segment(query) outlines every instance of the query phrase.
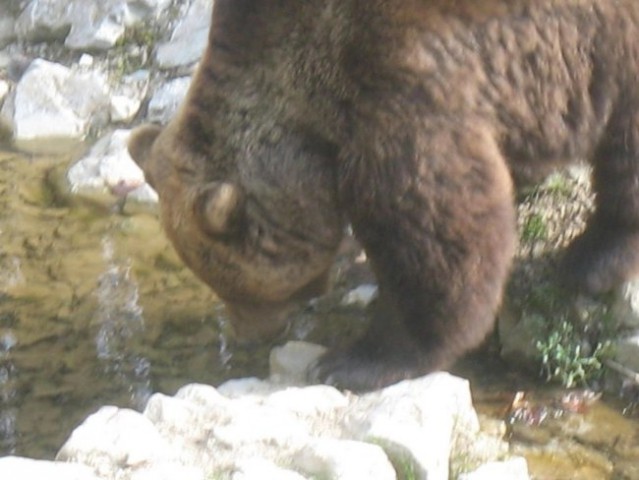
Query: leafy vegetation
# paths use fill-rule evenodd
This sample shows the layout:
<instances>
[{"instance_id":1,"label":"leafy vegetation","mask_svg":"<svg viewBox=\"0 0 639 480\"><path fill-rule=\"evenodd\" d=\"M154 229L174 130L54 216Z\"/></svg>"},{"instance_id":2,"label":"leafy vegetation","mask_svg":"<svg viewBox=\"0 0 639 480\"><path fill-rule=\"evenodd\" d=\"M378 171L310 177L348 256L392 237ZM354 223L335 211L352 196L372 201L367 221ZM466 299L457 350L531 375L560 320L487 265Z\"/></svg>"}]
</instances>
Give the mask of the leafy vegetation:
<instances>
[{"instance_id":1,"label":"leafy vegetation","mask_svg":"<svg viewBox=\"0 0 639 480\"><path fill-rule=\"evenodd\" d=\"M567 388L587 385L600 376L603 370L603 362L606 357L610 356L612 348L612 341L606 340L598 341L594 347L590 347L586 340L577 332L572 324L565 319L560 321L547 337L536 342L536 347L540 354L542 371L548 381L558 381Z\"/></svg>"}]
</instances>

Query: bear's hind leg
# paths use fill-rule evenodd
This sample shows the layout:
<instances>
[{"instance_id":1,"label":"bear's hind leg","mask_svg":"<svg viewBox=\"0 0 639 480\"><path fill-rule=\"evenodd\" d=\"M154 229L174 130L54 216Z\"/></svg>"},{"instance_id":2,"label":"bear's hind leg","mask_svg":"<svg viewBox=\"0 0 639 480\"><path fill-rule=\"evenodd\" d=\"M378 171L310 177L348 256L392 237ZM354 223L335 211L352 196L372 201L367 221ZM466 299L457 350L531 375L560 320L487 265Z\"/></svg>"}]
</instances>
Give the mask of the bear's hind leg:
<instances>
[{"instance_id":1,"label":"bear's hind leg","mask_svg":"<svg viewBox=\"0 0 639 480\"><path fill-rule=\"evenodd\" d=\"M591 294L604 293L611 290L639 274L639 113L614 116L606 135L594 155L592 184L595 195L596 209L585 230L570 246L565 257L563 272L566 284L573 289Z\"/></svg>"}]
</instances>

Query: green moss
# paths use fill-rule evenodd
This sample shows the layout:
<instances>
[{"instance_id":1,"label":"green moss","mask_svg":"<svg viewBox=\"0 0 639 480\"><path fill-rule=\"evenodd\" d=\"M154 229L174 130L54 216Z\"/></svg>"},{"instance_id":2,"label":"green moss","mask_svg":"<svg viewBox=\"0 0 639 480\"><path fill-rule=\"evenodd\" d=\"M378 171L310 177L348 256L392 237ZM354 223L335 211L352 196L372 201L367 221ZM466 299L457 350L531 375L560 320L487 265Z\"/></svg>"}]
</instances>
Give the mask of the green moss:
<instances>
[{"instance_id":1,"label":"green moss","mask_svg":"<svg viewBox=\"0 0 639 480\"><path fill-rule=\"evenodd\" d=\"M567 179L565 173L558 172L551 175L546 179L541 186L541 190L555 196L560 197L566 198L570 196L572 192L572 188L569 181Z\"/></svg>"},{"instance_id":2,"label":"green moss","mask_svg":"<svg viewBox=\"0 0 639 480\"><path fill-rule=\"evenodd\" d=\"M522 240L526 242L530 242L538 240L545 240L548 236L548 231L545 220L542 215L538 214L531 214L524 224L522 232Z\"/></svg>"}]
</instances>

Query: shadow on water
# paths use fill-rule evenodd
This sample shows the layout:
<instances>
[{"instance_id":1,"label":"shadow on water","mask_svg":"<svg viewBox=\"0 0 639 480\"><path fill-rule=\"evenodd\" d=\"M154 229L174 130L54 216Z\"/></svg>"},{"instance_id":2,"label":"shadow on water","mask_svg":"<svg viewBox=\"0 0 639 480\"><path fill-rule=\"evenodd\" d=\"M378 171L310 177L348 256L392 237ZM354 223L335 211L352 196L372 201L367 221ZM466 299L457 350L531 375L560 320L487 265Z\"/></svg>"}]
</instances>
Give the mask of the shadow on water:
<instances>
[{"instance_id":1,"label":"shadow on water","mask_svg":"<svg viewBox=\"0 0 639 480\"><path fill-rule=\"evenodd\" d=\"M108 200L67 195L53 179L65 170L65 158L28 157L0 151L0 456L10 454L51 459L77 424L103 404L141 409L152 392L172 394L184 384L198 382L216 385L231 377L267 375L269 346L239 348L228 344L223 310L211 292L183 267L161 230L154 212L127 205L123 216L112 212ZM534 439L525 438L522 443L538 442L534 449L524 451L539 479L578 478L547 473L559 470L579 471L582 479L634 478L639 459L639 423L625 418L604 404L579 419L592 425L569 431L551 425ZM498 418L516 390L541 391L539 385L497 361L472 356L457 366L457 372L472 379L473 393L479 411ZM362 329L362 312L335 308L335 298L316 303L296 319L287 337L291 339L307 339L328 345L339 344ZM588 438L586 431L601 431L608 440L607 453L614 460L592 474L582 468L590 461L579 456L578 446L590 442L597 446L607 442L603 437ZM556 449L544 450L557 436L575 444L577 448L556 456ZM622 475L616 474L625 463L629 464Z\"/></svg>"}]
</instances>

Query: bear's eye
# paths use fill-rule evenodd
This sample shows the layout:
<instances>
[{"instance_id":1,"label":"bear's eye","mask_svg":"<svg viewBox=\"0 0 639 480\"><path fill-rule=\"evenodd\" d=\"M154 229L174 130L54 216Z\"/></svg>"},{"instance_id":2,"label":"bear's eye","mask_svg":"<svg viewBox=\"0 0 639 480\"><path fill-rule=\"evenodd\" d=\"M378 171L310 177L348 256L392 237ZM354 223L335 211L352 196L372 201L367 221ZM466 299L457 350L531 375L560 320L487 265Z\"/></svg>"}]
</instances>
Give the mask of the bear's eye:
<instances>
[{"instance_id":1,"label":"bear's eye","mask_svg":"<svg viewBox=\"0 0 639 480\"><path fill-rule=\"evenodd\" d=\"M197 175L197 172L192 168L188 166L182 165L177 165L176 167L175 165L175 170L179 177L188 181L191 181L195 179Z\"/></svg>"}]
</instances>

